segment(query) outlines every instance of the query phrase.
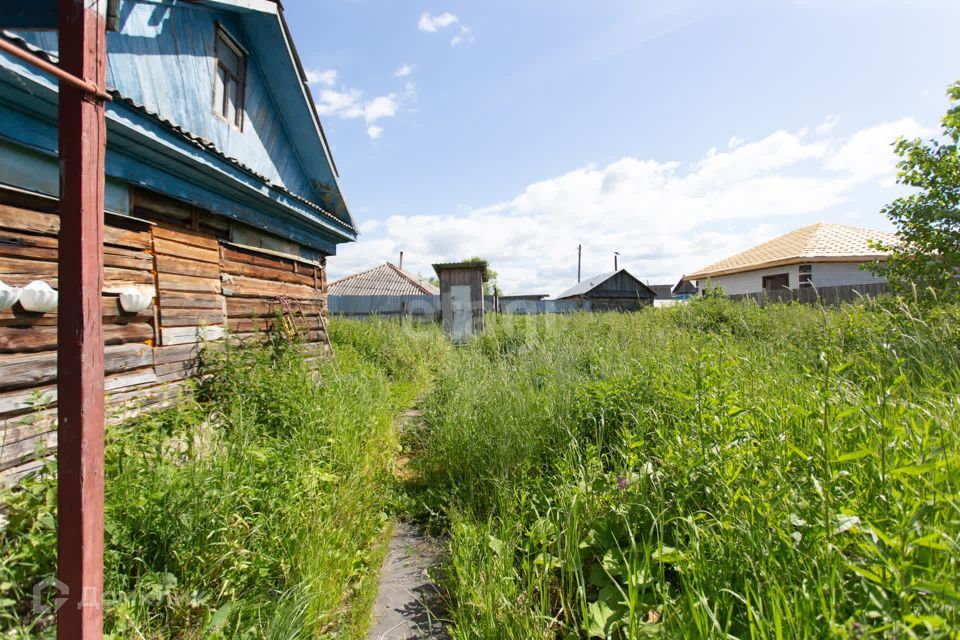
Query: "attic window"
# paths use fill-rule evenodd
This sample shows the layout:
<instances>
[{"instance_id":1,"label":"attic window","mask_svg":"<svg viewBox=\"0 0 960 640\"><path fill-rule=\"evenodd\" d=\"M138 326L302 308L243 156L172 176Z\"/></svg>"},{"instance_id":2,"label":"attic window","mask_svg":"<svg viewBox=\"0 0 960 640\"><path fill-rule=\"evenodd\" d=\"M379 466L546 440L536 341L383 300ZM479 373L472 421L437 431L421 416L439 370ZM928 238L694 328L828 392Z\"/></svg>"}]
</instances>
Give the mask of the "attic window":
<instances>
[{"instance_id":1,"label":"attic window","mask_svg":"<svg viewBox=\"0 0 960 640\"><path fill-rule=\"evenodd\" d=\"M214 112L242 130L243 122L243 108L245 84L246 54L242 47L221 28L217 28L216 46L216 72L214 86Z\"/></svg>"}]
</instances>

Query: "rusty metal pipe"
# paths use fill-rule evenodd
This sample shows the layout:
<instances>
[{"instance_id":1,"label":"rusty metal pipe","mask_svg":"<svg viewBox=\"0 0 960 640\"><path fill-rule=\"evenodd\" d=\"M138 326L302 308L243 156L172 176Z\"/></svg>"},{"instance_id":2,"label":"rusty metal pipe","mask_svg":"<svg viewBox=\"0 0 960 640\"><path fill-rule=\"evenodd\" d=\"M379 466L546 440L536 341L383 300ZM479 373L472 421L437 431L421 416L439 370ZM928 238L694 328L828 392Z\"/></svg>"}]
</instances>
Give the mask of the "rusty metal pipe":
<instances>
[{"instance_id":1,"label":"rusty metal pipe","mask_svg":"<svg viewBox=\"0 0 960 640\"><path fill-rule=\"evenodd\" d=\"M78 89L99 99L107 102L112 101L112 97L98 86L75 76L65 71L58 66L47 61L5 40L0 39L0 50L11 55L52 75Z\"/></svg>"}]
</instances>

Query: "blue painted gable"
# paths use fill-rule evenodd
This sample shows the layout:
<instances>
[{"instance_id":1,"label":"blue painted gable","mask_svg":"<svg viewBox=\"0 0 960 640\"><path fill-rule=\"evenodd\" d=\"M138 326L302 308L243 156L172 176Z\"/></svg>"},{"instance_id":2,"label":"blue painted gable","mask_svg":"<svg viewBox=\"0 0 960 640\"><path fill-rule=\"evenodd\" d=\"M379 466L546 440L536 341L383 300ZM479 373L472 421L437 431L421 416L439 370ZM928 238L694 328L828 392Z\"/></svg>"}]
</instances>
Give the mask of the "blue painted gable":
<instances>
[{"instance_id":1,"label":"blue painted gable","mask_svg":"<svg viewBox=\"0 0 960 640\"><path fill-rule=\"evenodd\" d=\"M178 145L177 136L217 158L225 171L240 172L234 177L271 198L273 205L286 205L292 210L279 215L295 225L312 226L312 217L324 219L321 231L332 244L356 238L351 218L343 198L336 171L301 68L278 6L264 0L195 0L188 2L121 0L118 31L108 33L108 86L117 99L108 108L108 174L131 173L119 163L109 163L111 150L125 153L123 137L133 131ZM242 129L215 114L213 104L216 36L218 26L228 32L248 52L244 103L245 115ZM24 41L55 56L57 51L56 32L18 32ZM55 92L57 85L40 73L0 59L0 69L30 77ZM209 187L221 192L209 169L212 162L186 151L182 162L202 162ZM10 102L39 116L45 109L25 104L26 97L15 98L7 91ZM43 145L20 139L32 148L43 149ZM134 179L134 183L148 186L143 175ZM183 171L170 164L172 178ZM130 151L135 152L137 142L130 140ZM160 166L168 161L158 156ZM123 135L113 132L122 126ZM319 210L308 214L303 208ZM5 97L0 86L0 102ZM38 91L28 91L36 99Z\"/></svg>"}]
</instances>

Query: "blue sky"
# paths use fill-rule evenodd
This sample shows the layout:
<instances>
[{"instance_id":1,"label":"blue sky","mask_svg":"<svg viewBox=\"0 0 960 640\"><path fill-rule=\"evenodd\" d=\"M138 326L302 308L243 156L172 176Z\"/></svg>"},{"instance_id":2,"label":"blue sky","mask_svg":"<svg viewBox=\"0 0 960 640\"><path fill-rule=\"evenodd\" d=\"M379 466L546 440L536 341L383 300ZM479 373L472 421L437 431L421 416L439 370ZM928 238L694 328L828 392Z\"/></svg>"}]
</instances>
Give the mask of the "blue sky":
<instances>
[{"instance_id":1,"label":"blue sky","mask_svg":"<svg viewBox=\"0 0 960 640\"><path fill-rule=\"evenodd\" d=\"M889 143L898 135L934 135L946 106L945 87L960 76L960 3L953 0L660 1L656 0L430 2L399 0L284 0L285 12L311 83L351 209L362 233L358 243L342 246L329 263L333 279L405 255L405 269L428 274L430 262L479 254L489 258L507 293L556 293L576 281L576 245L584 244L584 274L611 270L613 251L621 252L621 264L646 282L671 282L686 272L804 224L821 221L889 228L879 209L899 193Z\"/></svg>"}]
</instances>

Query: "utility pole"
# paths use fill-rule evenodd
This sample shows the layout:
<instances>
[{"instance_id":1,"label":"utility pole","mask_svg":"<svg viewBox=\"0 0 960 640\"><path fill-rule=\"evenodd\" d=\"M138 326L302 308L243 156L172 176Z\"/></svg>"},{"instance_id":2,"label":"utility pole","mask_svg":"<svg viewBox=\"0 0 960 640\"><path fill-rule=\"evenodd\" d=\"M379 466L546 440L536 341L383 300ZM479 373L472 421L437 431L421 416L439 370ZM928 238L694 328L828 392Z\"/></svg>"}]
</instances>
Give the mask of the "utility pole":
<instances>
[{"instance_id":1,"label":"utility pole","mask_svg":"<svg viewBox=\"0 0 960 640\"><path fill-rule=\"evenodd\" d=\"M580 283L581 281L581 269L582 249L582 245L578 243L578 257L577 278L577 282Z\"/></svg>"},{"instance_id":2,"label":"utility pole","mask_svg":"<svg viewBox=\"0 0 960 640\"><path fill-rule=\"evenodd\" d=\"M59 0L59 67L75 79L60 76L59 89L60 218L58 283L59 295L58 320L58 562L57 575L62 603L57 613L57 640L99 640L102 636L104 516L104 345L102 327L104 166L106 133L105 123L106 37L107 0Z\"/></svg>"}]
</instances>

